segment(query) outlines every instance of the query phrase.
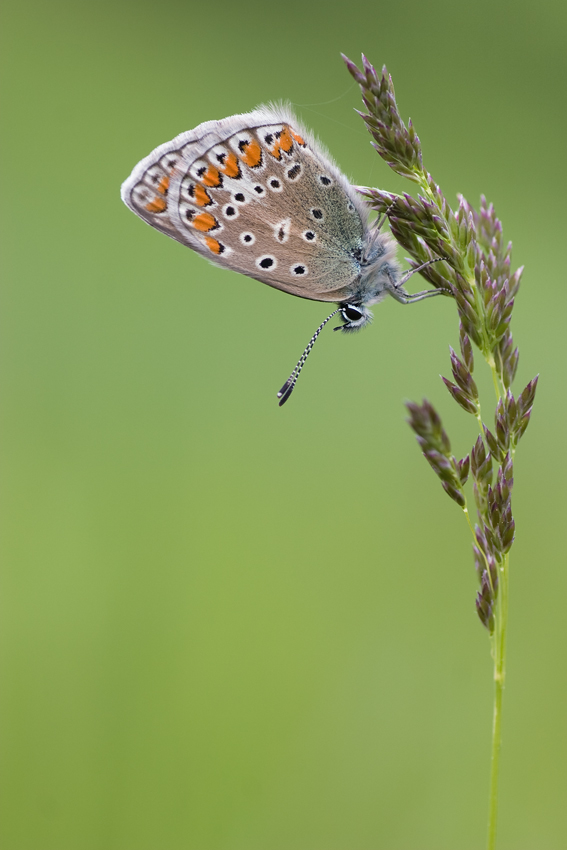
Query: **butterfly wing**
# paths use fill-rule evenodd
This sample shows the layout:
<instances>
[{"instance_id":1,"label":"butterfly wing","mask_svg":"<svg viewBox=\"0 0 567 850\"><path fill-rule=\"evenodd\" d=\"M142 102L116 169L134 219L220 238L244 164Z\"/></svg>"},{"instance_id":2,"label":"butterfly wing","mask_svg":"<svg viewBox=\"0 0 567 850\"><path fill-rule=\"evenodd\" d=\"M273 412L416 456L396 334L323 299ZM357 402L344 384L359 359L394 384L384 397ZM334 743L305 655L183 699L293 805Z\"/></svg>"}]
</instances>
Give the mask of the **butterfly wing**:
<instances>
[{"instance_id":1,"label":"butterfly wing","mask_svg":"<svg viewBox=\"0 0 567 850\"><path fill-rule=\"evenodd\" d=\"M263 107L249 113L207 123L161 146L136 167L123 187L122 197L131 209L151 224L219 265L226 267L298 296L319 301L342 301L348 299L360 274L360 262L368 232L366 206L318 142L303 129L289 111L281 107Z\"/></svg>"},{"instance_id":2,"label":"butterfly wing","mask_svg":"<svg viewBox=\"0 0 567 850\"><path fill-rule=\"evenodd\" d=\"M169 236L197 250L197 246L192 239L187 239L185 234L177 230L170 217L171 206L169 202L169 191L171 182L177 171L184 171L187 166L183 158L191 159L191 152L196 144L206 143L210 129L214 129L220 122L212 121L201 125L194 130L182 133L169 142L162 144L136 165L131 174L121 186L121 198L128 207L145 222ZM213 144L217 136L213 136L210 143Z\"/></svg>"}]
</instances>

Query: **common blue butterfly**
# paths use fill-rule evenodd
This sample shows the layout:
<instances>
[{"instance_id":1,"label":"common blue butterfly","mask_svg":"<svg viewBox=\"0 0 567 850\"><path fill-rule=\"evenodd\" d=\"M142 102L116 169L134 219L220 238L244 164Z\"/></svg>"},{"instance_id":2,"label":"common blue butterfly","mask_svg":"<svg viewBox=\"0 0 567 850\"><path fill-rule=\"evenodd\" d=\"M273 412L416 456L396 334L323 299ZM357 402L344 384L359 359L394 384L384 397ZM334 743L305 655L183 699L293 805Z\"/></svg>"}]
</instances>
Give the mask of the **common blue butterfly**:
<instances>
[{"instance_id":1,"label":"common blue butterfly","mask_svg":"<svg viewBox=\"0 0 567 850\"><path fill-rule=\"evenodd\" d=\"M439 288L409 295L403 286L416 269L401 277L393 238L380 230L386 218L370 227L368 206L311 133L304 129L286 106L260 106L252 112L206 122L158 147L138 164L122 186L121 195L126 205L147 223L214 262L299 297L322 302L335 302L338 306L317 329L291 375L278 394L280 407L290 397L300 372L322 328L339 312L343 324L334 330L357 331L373 320L369 307L389 294L405 305L440 293Z\"/></svg>"}]
</instances>

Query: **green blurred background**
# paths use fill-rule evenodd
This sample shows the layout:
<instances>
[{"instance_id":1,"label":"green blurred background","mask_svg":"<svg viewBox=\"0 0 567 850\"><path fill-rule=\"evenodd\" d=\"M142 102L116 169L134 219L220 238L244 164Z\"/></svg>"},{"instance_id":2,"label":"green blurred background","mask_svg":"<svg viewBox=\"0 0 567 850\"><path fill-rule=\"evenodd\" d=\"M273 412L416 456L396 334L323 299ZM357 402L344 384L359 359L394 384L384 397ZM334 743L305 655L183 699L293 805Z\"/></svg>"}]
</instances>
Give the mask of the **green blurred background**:
<instances>
[{"instance_id":1,"label":"green blurred background","mask_svg":"<svg viewBox=\"0 0 567 850\"><path fill-rule=\"evenodd\" d=\"M403 399L429 397L441 411L457 452L465 453L476 430L451 401L437 375L448 372L448 343L457 343L455 306L447 299L405 308L391 300L377 307L374 325L358 337L324 333L289 404L280 410L274 397L326 309L221 270L144 225L120 203L119 184L153 147L206 120L248 110L269 99L289 99L355 182L413 191L378 158L356 113L360 96L339 58L339 51L389 65L403 117L411 116L422 140L426 164L451 200L459 190L476 204L482 191L494 202L526 273L515 313L514 335L522 351L517 386L541 372L534 417L517 457L508 667L501 783L500 850L565 848L567 832L565 484L565 173L567 8L563 2L349 1L264 3L126 2L24 2L6 4L3 29L4 433L5 505L3 619L3 849L18 850L471 850L485 844L492 692L488 637L474 613L476 583L466 525L425 464L404 421Z\"/></svg>"}]
</instances>

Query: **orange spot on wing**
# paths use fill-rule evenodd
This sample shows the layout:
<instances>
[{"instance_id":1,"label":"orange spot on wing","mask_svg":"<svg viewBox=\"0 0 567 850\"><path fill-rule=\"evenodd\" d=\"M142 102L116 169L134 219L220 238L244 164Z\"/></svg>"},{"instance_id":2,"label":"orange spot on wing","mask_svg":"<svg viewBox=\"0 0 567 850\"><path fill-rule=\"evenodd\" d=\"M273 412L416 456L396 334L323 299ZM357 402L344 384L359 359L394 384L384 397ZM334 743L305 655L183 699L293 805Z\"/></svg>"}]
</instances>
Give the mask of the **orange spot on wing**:
<instances>
[{"instance_id":1,"label":"orange spot on wing","mask_svg":"<svg viewBox=\"0 0 567 850\"><path fill-rule=\"evenodd\" d=\"M240 174L240 170L238 162L238 159L234 153L235 152L229 152L225 159L224 166L221 170L225 175L231 178L237 178Z\"/></svg>"},{"instance_id":2,"label":"orange spot on wing","mask_svg":"<svg viewBox=\"0 0 567 850\"><path fill-rule=\"evenodd\" d=\"M146 205L146 210L153 213L160 213L165 211L167 207L167 203L163 198L157 197L147 204Z\"/></svg>"},{"instance_id":3,"label":"orange spot on wing","mask_svg":"<svg viewBox=\"0 0 567 850\"><path fill-rule=\"evenodd\" d=\"M302 146L306 146L306 143L302 137L293 130L293 129L289 128L291 134L293 138L296 142Z\"/></svg>"},{"instance_id":4,"label":"orange spot on wing","mask_svg":"<svg viewBox=\"0 0 567 850\"><path fill-rule=\"evenodd\" d=\"M157 190L162 194L166 194L169 187L169 177L165 176L160 180L160 181L157 187Z\"/></svg>"},{"instance_id":5,"label":"orange spot on wing","mask_svg":"<svg viewBox=\"0 0 567 850\"><path fill-rule=\"evenodd\" d=\"M279 144L281 148L284 152L289 153L293 146L293 141L292 137L290 133L290 127L285 126L279 139Z\"/></svg>"},{"instance_id":6,"label":"orange spot on wing","mask_svg":"<svg viewBox=\"0 0 567 850\"><path fill-rule=\"evenodd\" d=\"M218 227L218 223L214 216L209 213L205 213L198 214L192 221L193 226L199 231L206 232Z\"/></svg>"},{"instance_id":7,"label":"orange spot on wing","mask_svg":"<svg viewBox=\"0 0 567 850\"><path fill-rule=\"evenodd\" d=\"M273 144L271 148L268 148L270 154L277 160L281 160L281 148L279 139L275 139Z\"/></svg>"},{"instance_id":8,"label":"orange spot on wing","mask_svg":"<svg viewBox=\"0 0 567 850\"><path fill-rule=\"evenodd\" d=\"M223 245L215 239L209 236L206 236L205 239L207 246L213 253L218 255L221 254L224 249Z\"/></svg>"},{"instance_id":9,"label":"orange spot on wing","mask_svg":"<svg viewBox=\"0 0 567 850\"><path fill-rule=\"evenodd\" d=\"M262 162L262 152L259 144L254 138L248 143L244 143L242 146L241 158L246 165L250 167L256 167Z\"/></svg>"},{"instance_id":10,"label":"orange spot on wing","mask_svg":"<svg viewBox=\"0 0 567 850\"><path fill-rule=\"evenodd\" d=\"M210 165L205 173L202 175L201 180L206 186L214 188L222 185L222 178L218 169L214 166Z\"/></svg>"},{"instance_id":11,"label":"orange spot on wing","mask_svg":"<svg viewBox=\"0 0 567 850\"><path fill-rule=\"evenodd\" d=\"M192 196L195 202L199 206L206 206L212 203L212 200L205 188L198 184L196 184L193 189Z\"/></svg>"}]
</instances>

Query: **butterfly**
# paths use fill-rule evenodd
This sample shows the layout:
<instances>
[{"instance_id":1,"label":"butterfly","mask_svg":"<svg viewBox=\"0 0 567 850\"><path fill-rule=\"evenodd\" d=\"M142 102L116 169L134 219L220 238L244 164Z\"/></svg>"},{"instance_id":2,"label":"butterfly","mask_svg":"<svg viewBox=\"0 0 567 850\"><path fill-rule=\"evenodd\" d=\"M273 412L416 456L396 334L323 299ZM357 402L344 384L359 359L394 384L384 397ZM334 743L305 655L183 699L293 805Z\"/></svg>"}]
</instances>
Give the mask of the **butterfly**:
<instances>
[{"instance_id":1,"label":"butterfly","mask_svg":"<svg viewBox=\"0 0 567 850\"><path fill-rule=\"evenodd\" d=\"M440 294L440 289L427 290L411 295L403 288L409 277L434 259L402 276L396 258L396 242L382 227L387 216L370 226L368 206L313 135L302 127L288 107L270 105L215 121L208 121L162 145L137 164L120 190L124 203L145 222L222 267L230 269L301 298L338 304L336 308L317 328L288 380L278 393L280 407L289 399L305 362L323 327L338 313L343 323L334 329L349 332L361 329L373 319L369 308L389 294L404 305Z\"/></svg>"}]
</instances>

